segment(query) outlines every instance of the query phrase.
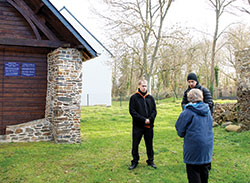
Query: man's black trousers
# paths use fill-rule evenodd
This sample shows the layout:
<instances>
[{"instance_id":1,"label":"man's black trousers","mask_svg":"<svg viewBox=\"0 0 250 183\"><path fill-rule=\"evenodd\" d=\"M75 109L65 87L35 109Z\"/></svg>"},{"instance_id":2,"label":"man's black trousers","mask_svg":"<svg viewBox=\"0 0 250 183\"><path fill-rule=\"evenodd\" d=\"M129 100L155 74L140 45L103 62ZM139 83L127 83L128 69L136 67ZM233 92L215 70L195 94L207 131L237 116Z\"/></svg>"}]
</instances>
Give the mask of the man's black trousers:
<instances>
[{"instance_id":1,"label":"man's black trousers","mask_svg":"<svg viewBox=\"0 0 250 183\"><path fill-rule=\"evenodd\" d=\"M211 163L206 164L198 165L186 164L187 175L189 182L190 183L208 183L209 172L211 169Z\"/></svg>"},{"instance_id":2,"label":"man's black trousers","mask_svg":"<svg viewBox=\"0 0 250 183\"><path fill-rule=\"evenodd\" d=\"M146 147L147 154L148 158L147 163L152 163L154 159L153 142L153 128L139 128L135 126L133 126L132 138L132 154L133 158L132 163L138 163L139 159L140 159L138 150L140 142L142 138L143 135Z\"/></svg>"}]
</instances>

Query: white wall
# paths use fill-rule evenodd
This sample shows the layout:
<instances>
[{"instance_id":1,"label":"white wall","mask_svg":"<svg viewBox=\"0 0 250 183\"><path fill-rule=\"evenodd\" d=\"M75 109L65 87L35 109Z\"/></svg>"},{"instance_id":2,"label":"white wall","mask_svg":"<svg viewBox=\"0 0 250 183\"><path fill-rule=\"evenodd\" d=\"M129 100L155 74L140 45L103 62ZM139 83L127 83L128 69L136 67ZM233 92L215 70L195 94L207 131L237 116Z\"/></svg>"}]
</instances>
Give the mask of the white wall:
<instances>
[{"instance_id":1,"label":"white wall","mask_svg":"<svg viewBox=\"0 0 250 183\"><path fill-rule=\"evenodd\" d=\"M81 105L104 105L111 106L112 104L111 92L112 90L112 72L111 68L107 62L111 60L110 56L107 54L103 53L103 54L96 58L89 61L83 63L83 90L81 100ZM87 94L88 95L88 99L90 100L87 100Z\"/></svg>"}]
</instances>

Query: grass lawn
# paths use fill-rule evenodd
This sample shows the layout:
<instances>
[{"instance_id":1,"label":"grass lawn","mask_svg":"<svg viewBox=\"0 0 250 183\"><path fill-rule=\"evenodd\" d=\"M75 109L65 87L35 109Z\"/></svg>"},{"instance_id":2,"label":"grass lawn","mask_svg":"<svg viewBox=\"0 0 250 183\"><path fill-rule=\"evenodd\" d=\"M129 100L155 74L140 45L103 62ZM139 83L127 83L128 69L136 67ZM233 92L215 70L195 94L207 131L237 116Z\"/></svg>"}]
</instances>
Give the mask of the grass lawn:
<instances>
[{"instance_id":1,"label":"grass lawn","mask_svg":"<svg viewBox=\"0 0 250 183\"><path fill-rule=\"evenodd\" d=\"M172 99L159 101L157 105L158 113L155 123L154 140L155 162L158 168L156 170L146 165L147 160L144 139L140 145L140 154L141 158L140 163L137 168L131 171L128 170L131 159L131 144L132 140L131 133L131 118L128 112L128 102L123 102L121 107L119 102L114 102L112 107L105 107L101 106L91 107L82 107L82 114L81 128L82 144L55 144L51 142L27 143L18 143L0 144L0 183L42 183L46 182L53 183L106 183L110 182L121 183L183 183L187 182L185 167L182 157L182 148L183 140L177 136L174 126L176 120L181 110L180 101L173 102ZM215 135L214 146L214 153L209 183L250 183L250 132L235 133L231 132L229 133L219 127L214 128Z\"/></svg>"}]
</instances>

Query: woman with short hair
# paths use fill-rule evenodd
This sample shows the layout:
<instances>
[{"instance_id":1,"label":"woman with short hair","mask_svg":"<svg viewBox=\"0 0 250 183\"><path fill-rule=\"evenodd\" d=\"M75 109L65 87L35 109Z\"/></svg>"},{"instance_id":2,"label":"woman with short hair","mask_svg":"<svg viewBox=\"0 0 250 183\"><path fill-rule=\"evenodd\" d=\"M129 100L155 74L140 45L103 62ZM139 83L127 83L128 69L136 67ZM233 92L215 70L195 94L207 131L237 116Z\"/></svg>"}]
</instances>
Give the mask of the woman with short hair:
<instances>
[{"instance_id":1,"label":"woman with short hair","mask_svg":"<svg viewBox=\"0 0 250 183\"><path fill-rule=\"evenodd\" d=\"M183 151L183 155L184 163L186 163L187 176L190 183L208 183L209 172L211 168L212 155L213 151L213 122L210 110L208 104L203 102L203 95L201 90L193 88L195 89L191 89L187 95L189 103L185 105L184 109L181 113L175 125L177 133L180 137L184 137Z\"/></svg>"}]
</instances>

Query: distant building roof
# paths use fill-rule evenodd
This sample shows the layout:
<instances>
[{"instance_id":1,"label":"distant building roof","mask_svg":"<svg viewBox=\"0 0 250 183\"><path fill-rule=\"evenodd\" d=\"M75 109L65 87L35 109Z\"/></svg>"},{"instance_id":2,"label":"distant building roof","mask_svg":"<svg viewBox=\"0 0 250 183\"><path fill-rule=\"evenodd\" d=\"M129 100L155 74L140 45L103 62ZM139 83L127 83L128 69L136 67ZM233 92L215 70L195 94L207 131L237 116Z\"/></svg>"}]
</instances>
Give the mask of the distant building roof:
<instances>
[{"instance_id":1,"label":"distant building roof","mask_svg":"<svg viewBox=\"0 0 250 183\"><path fill-rule=\"evenodd\" d=\"M114 55L99 41L86 27L72 14L64 5L64 7L60 9L60 13L61 12L64 10L79 24L81 28L93 38L99 45L103 48L112 56ZM85 36L80 33L82 33L81 31L77 29L82 36L84 37ZM96 51L98 51L97 49Z\"/></svg>"}]
</instances>

